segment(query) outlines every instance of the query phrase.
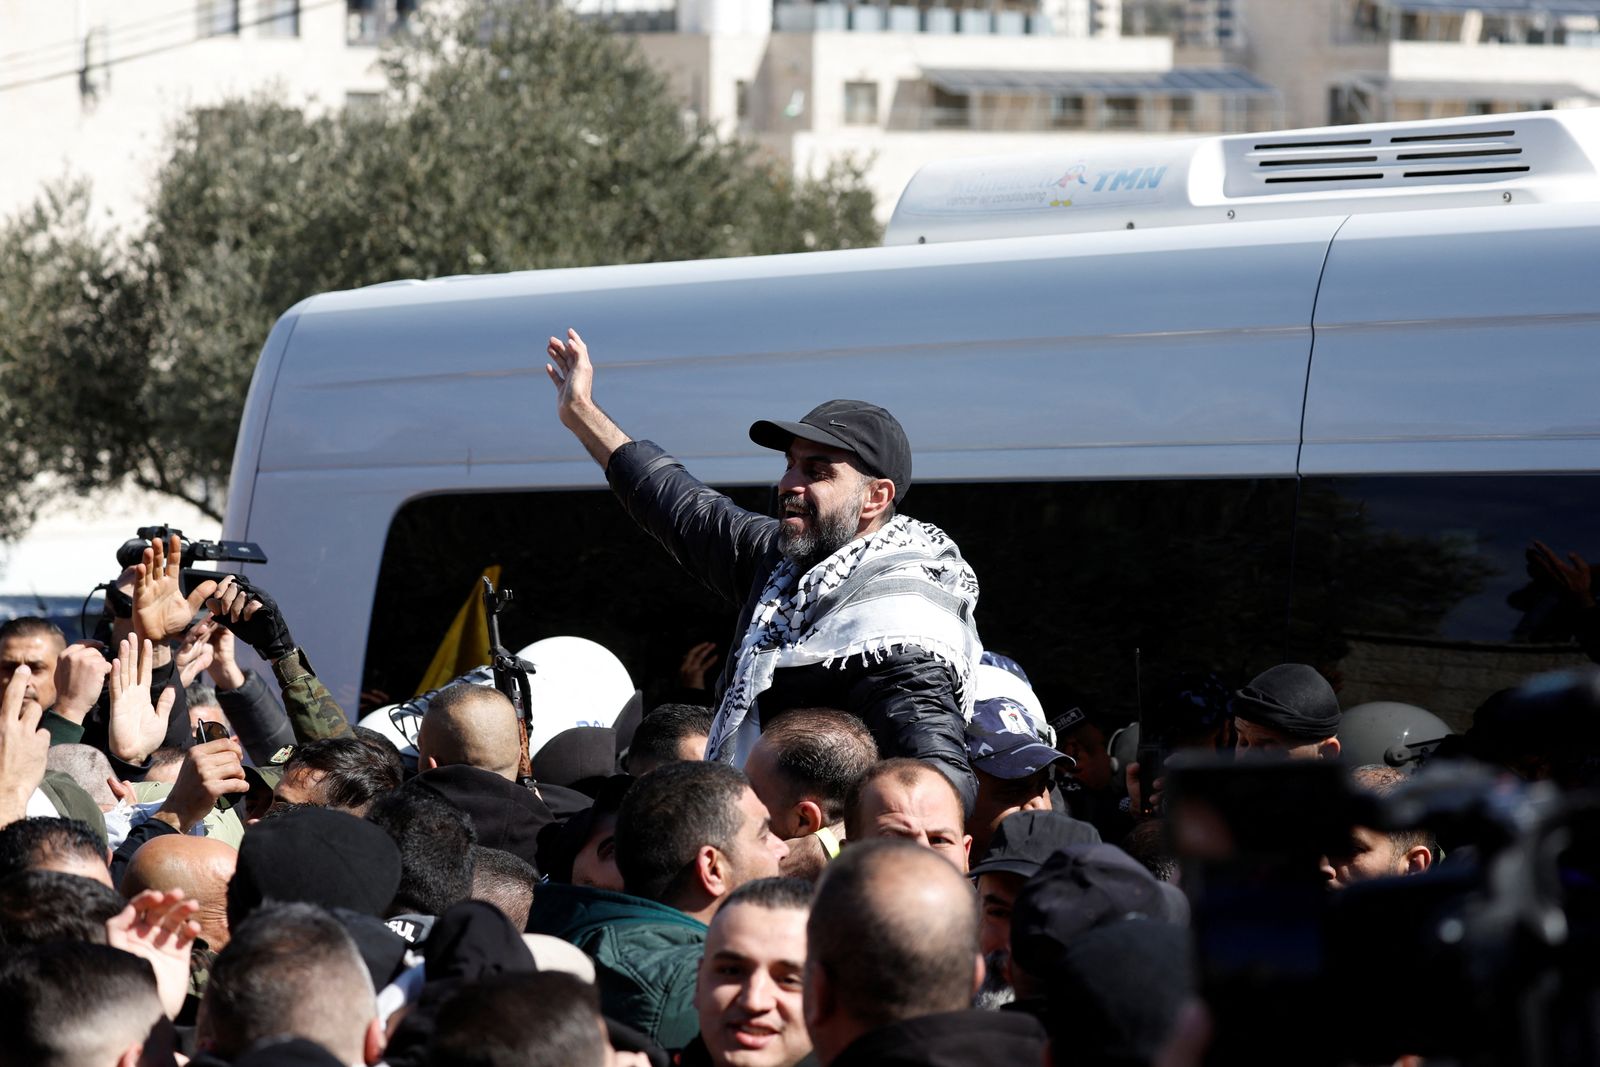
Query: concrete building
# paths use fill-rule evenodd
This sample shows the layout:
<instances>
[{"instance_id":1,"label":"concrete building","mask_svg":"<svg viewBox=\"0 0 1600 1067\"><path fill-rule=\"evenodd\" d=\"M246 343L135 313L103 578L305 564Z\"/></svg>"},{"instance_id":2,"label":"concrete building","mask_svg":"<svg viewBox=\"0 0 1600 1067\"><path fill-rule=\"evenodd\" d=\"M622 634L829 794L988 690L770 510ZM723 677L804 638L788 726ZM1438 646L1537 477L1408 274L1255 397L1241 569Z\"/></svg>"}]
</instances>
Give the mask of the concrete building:
<instances>
[{"instance_id":1,"label":"concrete building","mask_svg":"<svg viewBox=\"0 0 1600 1067\"><path fill-rule=\"evenodd\" d=\"M633 36L645 56L667 74L690 115L751 139L801 174L817 174L845 156L862 162L884 218L907 180L924 162L957 156L1058 147L1063 136L1105 138L1265 129L1282 121L1278 98L1268 84L1239 70L1177 68L1169 37L1124 37L1122 0L1018 0L879 5L758 0L577 0L577 10ZM144 0L136 6L111 0L31 1L0 6L0 135L27 151L13 152L0 174L0 213L15 211L37 196L43 183L73 173L92 180L96 204L120 224L138 221L173 119L185 110L242 94L270 92L287 102L325 108L358 102L381 89L375 46L413 14L420 0Z\"/></svg>"},{"instance_id":2,"label":"concrete building","mask_svg":"<svg viewBox=\"0 0 1600 1067\"><path fill-rule=\"evenodd\" d=\"M632 34L641 52L666 73L692 116L754 140L802 174L818 175L839 159L862 163L884 218L909 179L924 163L963 156L1059 149L1065 142L1267 129L1282 121L1278 96L1269 84L1242 71L1210 63L1191 70L1174 64L1173 43L1169 37L1124 37L1120 0L1018 0L978 6L857 5L763 0L667 0L622 11L596 0L583 10Z\"/></svg>"},{"instance_id":3,"label":"concrete building","mask_svg":"<svg viewBox=\"0 0 1600 1067\"><path fill-rule=\"evenodd\" d=\"M1600 104L1600 0L1190 0L1177 57L1180 63L1234 64L1282 90L1289 126L1300 126L1436 118Z\"/></svg>"},{"instance_id":4,"label":"concrete building","mask_svg":"<svg viewBox=\"0 0 1600 1067\"><path fill-rule=\"evenodd\" d=\"M0 5L0 132L9 148L0 175L0 216L30 204L45 183L71 173L92 180L96 205L121 223L139 219L172 122L185 110L245 94L270 92L289 103L335 108L378 92L383 82L374 65L378 44L413 8L416 0L142 0L137 4L116 0L24 0Z\"/></svg>"}]
</instances>

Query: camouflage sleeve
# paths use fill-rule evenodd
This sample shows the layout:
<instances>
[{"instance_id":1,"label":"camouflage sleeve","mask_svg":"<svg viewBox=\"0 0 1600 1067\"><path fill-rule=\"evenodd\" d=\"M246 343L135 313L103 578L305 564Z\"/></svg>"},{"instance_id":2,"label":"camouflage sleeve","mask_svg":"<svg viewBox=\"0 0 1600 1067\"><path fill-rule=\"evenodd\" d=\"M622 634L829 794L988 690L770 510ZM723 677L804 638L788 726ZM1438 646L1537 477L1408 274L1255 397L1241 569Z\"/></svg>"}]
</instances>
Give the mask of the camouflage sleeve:
<instances>
[{"instance_id":1,"label":"camouflage sleeve","mask_svg":"<svg viewBox=\"0 0 1600 1067\"><path fill-rule=\"evenodd\" d=\"M297 648L273 663L273 671L279 684L286 709L297 743L327 738L353 735L353 729L343 709L313 671L303 651Z\"/></svg>"}]
</instances>

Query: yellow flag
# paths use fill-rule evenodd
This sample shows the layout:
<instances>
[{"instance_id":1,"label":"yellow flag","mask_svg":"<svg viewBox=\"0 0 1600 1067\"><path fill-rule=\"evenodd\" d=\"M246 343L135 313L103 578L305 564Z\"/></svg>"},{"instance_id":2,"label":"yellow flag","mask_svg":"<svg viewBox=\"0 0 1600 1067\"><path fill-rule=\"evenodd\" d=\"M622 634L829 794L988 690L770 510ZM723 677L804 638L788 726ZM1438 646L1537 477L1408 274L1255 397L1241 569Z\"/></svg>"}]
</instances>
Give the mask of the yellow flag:
<instances>
[{"instance_id":1,"label":"yellow flag","mask_svg":"<svg viewBox=\"0 0 1600 1067\"><path fill-rule=\"evenodd\" d=\"M417 689L417 695L442 686L471 669L489 664L489 645L481 579L475 582L466 600L454 618ZM482 577L490 580L498 589L502 569L500 565L491 565L482 572Z\"/></svg>"}]
</instances>

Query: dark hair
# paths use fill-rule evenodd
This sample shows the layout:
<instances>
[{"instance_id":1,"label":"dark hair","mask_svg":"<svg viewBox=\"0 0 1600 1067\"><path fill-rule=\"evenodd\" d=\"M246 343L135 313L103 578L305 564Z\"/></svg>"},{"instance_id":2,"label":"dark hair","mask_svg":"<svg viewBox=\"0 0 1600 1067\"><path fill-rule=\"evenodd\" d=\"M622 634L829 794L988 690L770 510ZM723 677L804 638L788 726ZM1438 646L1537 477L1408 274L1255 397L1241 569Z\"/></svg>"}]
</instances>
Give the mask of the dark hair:
<instances>
[{"instance_id":1,"label":"dark hair","mask_svg":"<svg viewBox=\"0 0 1600 1067\"><path fill-rule=\"evenodd\" d=\"M65 634L57 625L42 617L28 616L21 616L0 624L0 643L11 638L27 638L43 636L53 637L61 648L66 646Z\"/></svg>"},{"instance_id":2,"label":"dark hair","mask_svg":"<svg viewBox=\"0 0 1600 1067\"><path fill-rule=\"evenodd\" d=\"M279 802L275 801L261 817L259 822L265 822L303 811L317 809L322 806L316 804L296 802Z\"/></svg>"},{"instance_id":3,"label":"dark hair","mask_svg":"<svg viewBox=\"0 0 1600 1067\"><path fill-rule=\"evenodd\" d=\"M638 757L662 764L680 761L678 746L684 738L709 734L714 713L708 708L683 703L665 703L651 710L642 720L636 729L628 749L628 761L631 765Z\"/></svg>"},{"instance_id":4,"label":"dark hair","mask_svg":"<svg viewBox=\"0 0 1600 1067\"><path fill-rule=\"evenodd\" d=\"M1387 796L1411 779L1406 773L1396 768L1378 764L1370 764L1357 767L1351 772L1351 778L1358 789L1380 796ZM1424 847L1437 858L1439 854L1438 840L1433 831L1423 828L1396 831L1387 834L1396 850L1405 853L1416 847Z\"/></svg>"},{"instance_id":5,"label":"dark hair","mask_svg":"<svg viewBox=\"0 0 1600 1067\"><path fill-rule=\"evenodd\" d=\"M787 909L809 911L815 887L812 883L803 879L787 877L769 877L744 883L734 890L723 900L719 910L719 914L734 906L744 904L771 910Z\"/></svg>"},{"instance_id":6,"label":"dark hair","mask_svg":"<svg viewBox=\"0 0 1600 1067\"><path fill-rule=\"evenodd\" d=\"M113 890L96 880L53 871L30 869L15 873L0 881L0 946L16 946L58 941L78 941L102 944L106 942L105 922L123 910L126 902Z\"/></svg>"},{"instance_id":7,"label":"dark hair","mask_svg":"<svg viewBox=\"0 0 1600 1067\"><path fill-rule=\"evenodd\" d=\"M1172 883L1179 873L1179 864L1167 841L1167 827L1162 819L1146 819L1134 825L1121 844L1122 848L1160 881Z\"/></svg>"},{"instance_id":8,"label":"dark hair","mask_svg":"<svg viewBox=\"0 0 1600 1067\"><path fill-rule=\"evenodd\" d=\"M877 761L879 752L869 730L859 718L835 709L814 708L789 710L763 729L759 743L771 746L775 767L797 799L812 798L822 807L825 824L830 825L843 820L851 792Z\"/></svg>"},{"instance_id":9,"label":"dark hair","mask_svg":"<svg viewBox=\"0 0 1600 1067\"><path fill-rule=\"evenodd\" d=\"M105 865L106 860L105 844L87 823L74 819L43 817L32 817L17 821L0 829L0 879L37 866L51 858L75 856Z\"/></svg>"},{"instance_id":10,"label":"dark hair","mask_svg":"<svg viewBox=\"0 0 1600 1067\"><path fill-rule=\"evenodd\" d=\"M399 848L401 859L401 880L388 914L413 913L438 916L453 904L470 897L473 883L473 852L477 834L465 813L446 801L419 790L400 790L376 801L366 817L387 832Z\"/></svg>"},{"instance_id":11,"label":"dark hair","mask_svg":"<svg viewBox=\"0 0 1600 1067\"><path fill-rule=\"evenodd\" d=\"M621 802L616 829L616 859L627 893L670 905L686 880L698 849L707 844L729 852L743 824L738 804L749 783L740 771L719 762L689 761L668 763L636 781Z\"/></svg>"},{"instance_id":12,"label":"dark hair","mask_svg":"<svg viewBox=\"0 0 1600 1067\"><path fill-rule=\"evenodd\" d=\"M68 941L33 947L0 955L0 1004L4 1004L4 1052L0 1054L0 1063L45 1067L83 1062L85 1039L96 1045L121 1046L143 1040L161 1017L162 1010L153 969L144 959L107 946Z\"/></svg>"},{"instance_id":13,"label":"dark hair","mask_svg":"<svg viewBox=\"0 0 1600 1067\"><path fill-rule=\"evenodd\" d=\"M950 790L956 802L956 808L964 820L966 816L964 801L957 786L933 764L909 757L897 757L880 761L869 768L849 793L845 815L847 840L857 840L867 837L866 828L860 824L861 810L864 793L871 784L883 778L891 778L899 784L908 788L912 787L925 776L930 776L944 783Z\"/></svg>"},{"instance_id":14,"label":"dark hair","mask_svg":"<svg viewBox=\"0 0 1600 1067\"><path fill-rule=\"evenodd\" d=\"M330 1036L352 1028L351 1010L358 996L370 1012L371 985L366 966L345 927L324 908L304 903L263 905L232 930L230 941L211 965L200 1016L201 1032L215 1043L217 1053L230 1061L259 1039L277 1035L304 1037L324 1045L337 1055L340 1051Z\"/></svg>"},{"instance_id":15,"label":"dark hair","mask_svg":"<svg viewBox=\"0 0 1600 1067\"><path fill-rule=\"evenodd\" d=\"M405 776L405 767L401 752L393 742L379 731L366 727L357 725L352 727L355 737L390 764L397 779L403 781Z\"/></svg>"},{"instance_id":16,"label":"dark hair","mask_svg":"<svg viewBox=\"0 0 1600 1067\"><path fill-rule=\"evenodd\" d=\"M975 899L968 906L942 909L936 914L905 906L906 876L925 882L956 878L955 886L971 891L956 868L930 850L903 840L884 839L853 844L828 865L818 887L807 924L808 961L823 969L849 1014L872 1029L919 1016L964 1008L971 1000L978 947L978 911Z\"/></svg>"},{"instance_id":17,"label":"dark hair","mask_svg":"<svg viewBox=\"0 0 1600 1067\"><path fill-rule=\"evenodd\" d=\"M149 763L145 770L146 777L152 771L168 766L182 764L186 757L186 750L178 746L163 746L154 750L149 758Z\"/></svg>"},{"instance_id":18,"label":"dark hair","mask_svg":"<svg viewBox=\"0 0 1600 1067\"><path fill-rule=\"evenodd\" d=\"M525 928L535 892L534 885L539 875L532 866L515 854L474 844L471 849L473 876L471 890L471 898L488 902L502 911L517 929Z\"/></svg>"},{"instance_id":19,"label":"dark hair","mask_svg":"<svg viewBox=\"0 0 1600 1067\"><path fill-rule=\"evenodd\" d=\"M319 784L326 806L362 812L379 797L398 788L402 777L396 766L371 746L355 735L314 740L297 746L284 765L284 776L301 769L323 772Z\"/></svg>"},{"instance_id":20,"label":"dark hair","mask_svg":"<svg viewBox=\"0 0 1600 1067\"><path fill-rule=\"evenodd\" d=\"M429 1067L599 1067L605 1062L607 1046L595 987L562 971L529 974L499 975L463 985L440 1007L428 1055Z\"/></svg>"}]
</instances>

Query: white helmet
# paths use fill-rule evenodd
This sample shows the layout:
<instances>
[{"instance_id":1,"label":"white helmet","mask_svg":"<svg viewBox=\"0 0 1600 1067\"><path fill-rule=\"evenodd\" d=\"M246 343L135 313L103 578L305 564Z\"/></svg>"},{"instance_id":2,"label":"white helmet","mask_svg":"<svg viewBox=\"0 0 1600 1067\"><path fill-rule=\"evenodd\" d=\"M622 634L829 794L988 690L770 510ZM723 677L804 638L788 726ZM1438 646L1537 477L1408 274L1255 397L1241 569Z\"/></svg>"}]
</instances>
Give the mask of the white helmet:
<instances>
[{"instance_id":1,"label":"white helmet","mask_svg":"<svg viewBox=\"0 0 1600 1067\"><path fill-rule=\"evenodd\" d=\"M530 733L530 755L538 752L551 738L568 729L580 726L611 727L633 695L636 688L626 668L610 650L591 640L573 636L560 636L543 639L523 648L517 655L535 664L538 670L531 676L532 726Z\"/></svg>"},{"instance_id":2,"label":"white helmet","mask_svg":"<svg viewBox=\"0 0 1600 1067\"><path fill-rule=\"evenodd\" d=\"M582 637L560 636L543 639L523 648L517 655L538 668L529 678L533 720L529 738L530 758L558 733L577 726L612 726L636 690L629 674L619 659L604 646ZM407 701L379 708L362 719L359 725L378 731L397 745L406 759L416 761L416 737L423 717L436 689ZM462 683L493 687L493 668L482 665L446 683L441 689Z\"/></svg>"},{"instance_id":3,"label":"white helmet","mask_svg":"<svg viewBox=\"0 0 1600 1067\"><path fill-rule=\"evenodd\" d=\"M369 713L359 721L357 725L377 732L394 744L408 764L414 765L417 758L416 740L422 717L422 708L408 702L385 705Z\"/></svg>"}]
</instances>

